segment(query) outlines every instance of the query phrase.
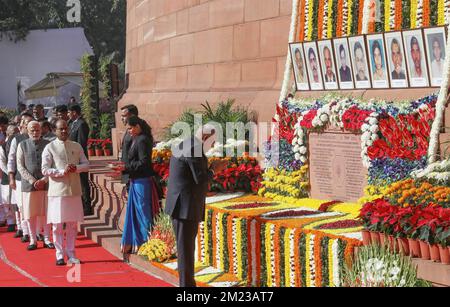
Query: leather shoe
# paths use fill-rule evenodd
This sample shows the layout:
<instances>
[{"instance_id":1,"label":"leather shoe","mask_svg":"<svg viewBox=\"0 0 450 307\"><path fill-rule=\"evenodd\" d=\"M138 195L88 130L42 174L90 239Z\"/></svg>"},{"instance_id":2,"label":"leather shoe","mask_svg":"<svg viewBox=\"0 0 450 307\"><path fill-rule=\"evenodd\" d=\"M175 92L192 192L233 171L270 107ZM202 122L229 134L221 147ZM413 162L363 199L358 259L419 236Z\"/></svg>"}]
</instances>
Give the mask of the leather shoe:
<instances>
[{"instance_id":1,"label":"leather shoe","mask_svg":"<svg viewBox=\"0 0 450 307\"><path fill-rule=\"evenodd\" d=\"M66 262L65 264L64 259L59 259L56 261L56 265L58 266L62 266L66 265Z\"/></svg>"},{"instance_id":2,"label":"leather shoe","mask_svg":"<svg viewBox=\"0 0 450 307\"><path fill-rule=\"evenodd\" d=\"M38 249L37 248L37 244L35 243L36 244L32 244L27 247L27 250L30 251Z\"/></svg>"},{"instance_id":3,"label":"leather shoe","mask_svg":"<svg viewBox=\"0 0 450 307\"><path fill-rule=\"evenodd\" d=\"M15 233L14 238L24 237L23 236L23 231L21 230L17 230L16 235Z\"/></svg>"},{"instance_id":4,"label":"leather shoe","mask_svg":"<svg viewBox=\"0 0 450 307\"><path fill-rule=\"evenodd\" d=\"M37 237L37 241L44 241L44 236L40 234L38 234Z\"/></svg>"},{"instance_id":5,"label":"leather shoe","mask_svg":"<svg viewBox=\"0 0 450 307\"><path fill-rule=\"evenodd\" d=\"M46 248L51 249L55 249L55 247L53 243L46 244L45 241L43 247Z\"/></svg>"},{"instance_id":6,"label":"leather shoe","mask_svg":"<svg viewBox=\"0 0 450 307\"><path fill-rule=\"evenodd\" d=\"M12 225L8 225L7 232L15 232L15 226L13 223Z\"/></svg>"},{"instance_id":7,"label":"leather shoe","mask_svg":"<svg viewBox=\"0 0 450 307\"><path fill-rule=\"evenodd\" d=\"M30 238L29 235L25 235L21 238L21 242L23 243L30 242Z\"/></svg>"}]
</instances>

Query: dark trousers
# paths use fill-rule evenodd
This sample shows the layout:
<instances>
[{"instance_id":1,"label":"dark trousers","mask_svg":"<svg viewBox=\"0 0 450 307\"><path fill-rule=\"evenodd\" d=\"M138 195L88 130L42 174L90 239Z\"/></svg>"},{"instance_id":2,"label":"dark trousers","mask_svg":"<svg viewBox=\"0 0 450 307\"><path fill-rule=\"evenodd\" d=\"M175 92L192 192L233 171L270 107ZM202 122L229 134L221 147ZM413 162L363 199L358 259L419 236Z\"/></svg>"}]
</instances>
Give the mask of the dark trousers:
<instances>
[{"instance_id":1,"label":"dark trousers","mask_svg":"<svg viewBox=\"0 0 450 307\"><path fill-rule=\"evenodd\" d=\"M89 179L89 173L85 172L84 173L80 173L80 177L82 192L82 196L83 210L85 215L89 215L92 214L92 209L90 192Z\"/></svg>"},{"instance_id":2,"label":"dark trousers","mask_svg":"<svg viewBox=\"0 0 450 307\"><path fill-rule=\"evenodd\" d=\"M179 277L179 281L180 287L195 287L196 285L194 277L195 253L195 239L197 235L199 222L184 220L172 219L173 226L175 233L176 237L177 249L177 258Z\"/></svg>"}]
</instances>

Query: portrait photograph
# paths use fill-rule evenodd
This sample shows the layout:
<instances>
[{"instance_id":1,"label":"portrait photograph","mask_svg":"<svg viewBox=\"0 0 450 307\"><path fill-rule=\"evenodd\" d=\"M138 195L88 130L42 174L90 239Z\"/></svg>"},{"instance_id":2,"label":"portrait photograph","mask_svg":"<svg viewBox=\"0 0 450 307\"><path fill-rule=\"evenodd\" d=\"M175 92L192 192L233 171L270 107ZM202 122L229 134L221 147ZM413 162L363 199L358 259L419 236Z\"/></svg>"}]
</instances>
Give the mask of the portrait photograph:
<instances>
[{"instance_id":1,"label":"portrait photograph","mask_svg":"<svg viewBox=\"0 0 450 307\"><path fill-rule=\"evenodd\" d=\"M368 35L367 38L369 53L369 59L372 81L373 88L389 88L389 81L387 71L387 67L384 42L382 34L375 34L373 35Z\"/></svg>"},{"instance_id":2,"label":"portrait photograph","mask_svg":"<svg viewBox=\"0 0 450 307\"><path fill-rule=\"evenodd\" d=\"M428 87L429 85L428 73L425 53L425 49L424 45L423 40L422 30L412 30L408 31L404 31L403 34L404 43L409 75L410 87Z\"/></svg>"},{"instance_id":3,"label":"portrait photograph","mask_svg":"<svg viewBox=\"0 0 450 307\"><path fill-rule=\"evenodd\" d=\"M428 28L424 29L425 39L428 60L429 74L432 87L437 87L441 86L444 70L444 66L446 43L446 33L444 27L438 27L436 28Z\"/></svg>"},{"instance_id":4,"label":"portrait photograph","mask_svg":"<svg viewBox=\"0 0 450 307\"><path fill-rule=\"evenodd\" d=\"M306 65L303 47L303 43L291 43L290 46L290 50L295 80L297 91L307 91L311 88L309 88L308 78L306 70Z\"/></svg>"},{"instance_id":5,"label":"portrait photograph","mask_svg":"<svg viewBox=\"0 0 450 307\"><path fill-rule=\"evenodd\" d=\"M350 47L351 58L355 84L355 88L360 89L364 89L371 88L371 84L369 74L368 60L365 42L364 36L357 36L348 38Z\"/></svg>"},{"instance_id":6,"label":"portrait photograph","mask_svg":"<svg viewBox=\"0 0 450 307\"><path fill-rule=\"evenodd\" d=\"M316 42L309 42L304 44L304 48L306 59L306 63L310 84L311 90L323 90L324 88L323 84L321 71L320 66L320 62Z\"/></svg>"},{"instance_id":7,"label":"portrait photograph","mask_svg":"<svg viewBox=\"0 0 450 307\"><path fill-rule=\"evenodd\" d=\"M325 89L329 90L333 90L338 89L338 82L337 78L335 61L333 53L332 40L323 40L317 42L319 51L321 66L324 83Z\"/></svg>"},{"instance_id":8,"label":"portrait photograph","mask_svg":"<svg viewBox=\"0 0 450 307\"><path fill-rule=\"evenodd\" d=\"M351 65L351 61L349 51L348 41L347 38L340 38L338 39L334 39L333 42L337 67L337 73L338 77L339 85L341 89L354 89L353 79L353 75Z\"/></svg>"},{"instance_id":9,"label":"portrait photograph","mask_svg":"<svg viewBox=\"0 0 450 307\"><path fill-rule=\"evenodd\" d=\"M401 32L390 32L384 34L386 46L386 48L389 77L391 81L391 88L404 88L408 87L408 83L406 62L404 48L403 40Z\"/></svg>"}]
</instances>

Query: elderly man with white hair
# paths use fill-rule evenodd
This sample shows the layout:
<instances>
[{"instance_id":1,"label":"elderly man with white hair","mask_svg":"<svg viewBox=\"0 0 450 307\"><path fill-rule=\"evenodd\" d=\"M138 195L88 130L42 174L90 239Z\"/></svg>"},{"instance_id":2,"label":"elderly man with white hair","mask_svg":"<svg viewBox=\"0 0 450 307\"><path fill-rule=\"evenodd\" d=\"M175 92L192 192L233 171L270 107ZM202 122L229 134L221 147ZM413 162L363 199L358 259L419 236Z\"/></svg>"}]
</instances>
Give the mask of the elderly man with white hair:
<instances>
[{"instance_id":1,"label":"elderly man with white hair","mask_svg":"<svg viewBox=\"0 0 450 307\"><path fill-rule=\"evenodd\" d=\"M41 170L42 158L42 154L49 141L41 138L41 127L38 121L30 121L27 127L29 138L19 143L17 151L17 167L22 179L22 195L23 219L27 221L30 237L30 243L27 249L31 251L37 249L36 227L38 218L45 219L46 214L47 202L48 178L43 175ZM44 232L44 247L53 249L54 245L50 241L49 235L50 233L49 225L45 223L43 226Z\"/></svg>"},{"instance_id":2,"label":"elderly man with white hair","mask_svg":"<svg viewBox=\"0 0 450 307\"><path fill-rule=\"evenodd\" d=\"M220 172L226 168L227 163L223 161L217 161L208 168L208 160L203 152L213 145L216 132L214 126L207 124L197 130L195 136L188 137L175 148L173 148L173 155L170 161L170 170L168 190L166 200L165 212L171 216L177 243L177 257L180 287L196 287L194 276L195 250L195 239L198 229L198 224L205 219L205 201L208 190L208 183L212 179L215 172Z\"/></svg>"}]
</instances>

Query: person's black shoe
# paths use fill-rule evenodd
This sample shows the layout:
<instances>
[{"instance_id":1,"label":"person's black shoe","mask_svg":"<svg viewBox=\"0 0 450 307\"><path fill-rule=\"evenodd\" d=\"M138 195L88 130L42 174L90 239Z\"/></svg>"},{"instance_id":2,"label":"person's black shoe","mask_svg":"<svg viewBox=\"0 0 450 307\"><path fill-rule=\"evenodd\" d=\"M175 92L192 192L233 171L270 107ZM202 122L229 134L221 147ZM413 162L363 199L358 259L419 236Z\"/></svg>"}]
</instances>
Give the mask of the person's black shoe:
<instances>
[{"instance_id":1,"label":"person's black shoe","mask_svg":"<svg viewBox=\"0 0 450 307\"><path fill-rule=\"evenodd\" d=\"M30 251L38 249L37 248L37 244L35 243L36 244L32 244L27 247L27 250Z\"/></svg>"},{"instance_id":2,"label":"person's black shoe","mask_svg":"<svg viewBox=\"0 0 450 307\"><path fill-rule=\"evenodd\" d=\"M46 244L45 241L43 247L46 248L51 249L55 249L55 247L53 243Z\"/></svg>"},{"instance_id":3,"label":"person's black shoe","mask_svg":"<svg viewBox=\"0 0 450 307\"><path fill-rule=\"evenodd\" d=\"M23 231L21 230L17 230L16 235L15 233L14 238L24 237L23 236Z\"/></svg>"},{"instance_id":4,"label":"person's black shoe","mask_svg":"<svg viewBox=\"0 0 450 307\"><path fill-rule=\"evenodd\" d=\"M38 234L37 237L37 241L44 241L44 236L42 234Z\"/></svg>"},{"instance_id":5,"label":"person's black shoe","mask_svg":"<svg viewBox=\"0 0 450 307\"><path fill-rule=\"evenodd\" d=\"M21 242L23 243L30 242L30 238L29 235L25 235L21 238Z\"/></svg>"},{"instance_id":6,"label":"person's black shoe","mask_svg":"<svg viewBox=\"0 0 450 307\"><path fill-rule=\"evenodd\" d=\"M89 216L93 215L93 210L84 210L84 216Z\"/></svg>"},{"instance_id":7,"label":"person's black shoe","mask_svg":"<svg viewBox=\"0 0 450 307\"><path fill-rule=\"evenodd\" d=\"M8 225L7 232L15 232L15 226L13 223L12 225Z\"/></svg>"},{"instance_id":8,"label":"person's black shoe","mask_svg":"<svg viewBox=\"0 0 450 307\"><path fill-rule=\"evenodd\" d=\"M65 264L64 259L59 259L56 261L56 265L58 266L62 266L66 265L66 262Z\"/></svg>"}]
</instances>

